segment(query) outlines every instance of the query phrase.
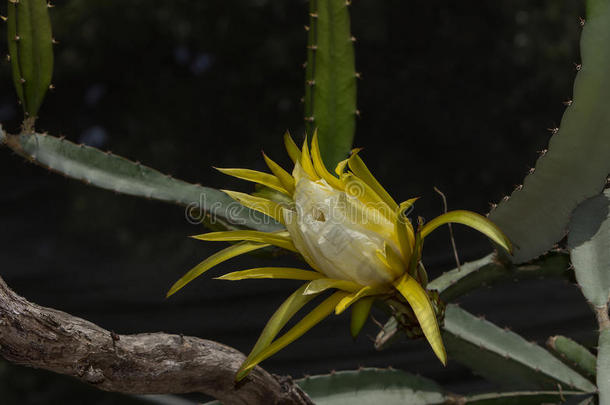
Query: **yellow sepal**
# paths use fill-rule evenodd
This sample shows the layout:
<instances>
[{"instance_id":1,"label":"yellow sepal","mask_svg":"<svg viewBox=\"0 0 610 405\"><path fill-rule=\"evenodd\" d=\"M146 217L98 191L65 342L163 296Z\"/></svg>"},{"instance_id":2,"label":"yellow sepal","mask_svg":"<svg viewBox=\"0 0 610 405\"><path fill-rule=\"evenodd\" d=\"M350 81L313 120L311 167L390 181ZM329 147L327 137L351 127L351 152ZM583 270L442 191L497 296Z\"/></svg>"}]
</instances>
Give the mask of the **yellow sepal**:
<instances>
[{"instance_id":1,"label":"yellow sepal","mask_svg":"<svg viewBox=\"0 0 610 405\"><path fill-rule=\"evenodd\" d=\"M347 293L343 292L336 292L321 303L293 327L283 335L268 346L253 356L249 356L240 368L236 376L237 381L242 380L257 364L276 353L283 348L297 339L333 312L334 308L341 299L345 297Z\"/></svg>"},{"instance_id":2,"label":"yellow sepal","mask_svg":"<svg viewBox=\"0 0 610 405\"><path fill-rule=\"evenodd\" d=\"M285 147L289 156L293 162L293 163L297 164L295 163L300 160L301 155L301 151L292 138L289 132L287 130L284 135L284 141Z\"/></svg>"},{"instance_id":3,"label":"yellow sepal","mask_svg":"<svg viewBox=\"0 0 610 405\"><path fill-rule=\"evenodd\" d=\"M192 238L204 241L245 241L265 243L299 253L293 243L289 233L287 231L273 232L274 233L251 230L237 230L235 231L228 231L212 232L204 234L191 236Z\"/></svg>"},{"instance_id":4,"label":"yellow sepal","mask_svg":"<svg viewBox=\"0 0 610 405\"><path fill-rule=\"evenodd\" d=\"M295 187L295 181L291 174L290 174L279 165L271 159L263 152L263 156L266 163L269 168L290 196L294 195Z\"/></svg>"},{"instance_id":5,"label":"yellow sepal","mask_svg":"<svg viewBox=\"0 0 610 405\"><path fill-rule=\"evenodd\" d=\"M267 199L250 195L245 193L227 190L221 190L243 205L253 210L261 212L283 224L284 224L283 213L284 208L282 205Z\"/></svg>"},{"instance_id":6,"label":"yellow sepal","mask_svg":"<svg viewBox=\"0 0 610 405\"><path fill-rule=\"evenodd\" d=\"M306 136L303 144L300 162L301 166L313 182L320 179L314 168L311 158L308 145L308 140Z\"/></svg>"},{"instance_id":7,"label":"yellow sepal","mask_svg":"<svg viewBox=\"0 0 610 405\"><path fill-rule=\"evenodd\" d=\"M418 282L407 274L406 274L393 284L395 287L407 301L410 305L415 315L426 338L437 356L443 365L446 365L447 359L445 348L441 337L436 315L427 293Z\"/></svg>"},{"instance_id":8,"label":"yellow sepal","mask_svg":"<svg viewBox=\"0 0 610 405\"><path fill-rule=\"evenodd\" d=\"M361 299L354 303L351 308L350 331L351 334L354 339L358 336L364 325L369 316L371 308L374 302L375 297L367 297L362 299Z\"/></svg>"},{"instance_id":9,"label":"yellow sepal","mask_svg":"<svg viewBox=\"0 0 610 405\"><path fill-rule=\"evenodd\" d=\"M358 291L350 294L344 297L337 305L335 309L335 314L338 315L345 311L347 308L360 299L364 297L383 294L388 292L389 290L388 286L366 286L362 288Z\"/></svg>"},{"instance_id":10,"label":"yellow sepal","mask_svg":"<svg viewBox=\"0 0 610 405\"><path fill-rule=\"evenodd\" d=\"M167 298L172 295L194 279L218 264L237 256L255 250L269 246L268 244L246 242L242 242L226 248L212 255L200 263L189 271L174 284L166 295Z\"/></svg>"},{"instance_id":11,"label":"yellow sepal","mask_svg":"<svg viewBox=\"0 0 610 405\"><path fill-rule=\"evenodd\" d=\"M507 252L512 253L512 244L500 229L495 224L485 217L471 211L459 210L448 212L437 217L424 225L422 231L422 238L424 238L428 235L435 229L444 224L451 223L459 223L470 227L482 233L488 237L493 241L505 249Z\"/></svg>"},{"instance_id":12,"label":"yellow sepal","mask_svg":"<svg viewBox=\"0 0 610 405\"><path fill-rule=\"evenodd\" d=\"M346 280L324 278L320 278L312 281L308 284L304 292L305 295L317 294L326 290L331 289L337 289L349 292L355 292L361 289L362 286L354 282Z\"/></svg>"},{"instance_id":13,"label":"yellow sepal","mask_svg":"<svg viewBox=\"0 0 610 405\"><path fill-rule=\"evenodd\" d=\"M275 175L248 169L230 168L217 168L215 169L223 173L240 179L257 183L263 185L287 195L292 195Z\"/></svg>"},{"instance_id":14,"label":"yellow sepal","mask_svg":"<svg viewBox=\"0 0 610 405\"><path fill-rule=\"evenodd\" d=\"M358 177L373 189L386 204L390 207L392 211L396 211L398 205L395 201L376 179L369 170L363 161L359 156L358 153L353 153L349 159L348 162L350 170Z\"/></svg>"},{"instance_id":15,"label":"yellow sepal","mask_svg":"<svg viewBox=\"0 0 610 405\"><path fill-rule=\"evenodd\" d=\"M315 130L312 140L311 155L313 162L313 166L318 175L323 179L331 186L336 189L343 190L345 185L336 177L331 174L326 168L322 159L319 147L318 139L317 130Z\"/></svg>"},{"instance_id":16,"label":"yellow sepal","mask_svg":"<svg viewBox=\"0 0 610 405\"><path fill-rule=\"evenodd\" d=\"M322 278L325 276L317 272L295 268L283 267L261 267L259 268L255 268L228 273L216 279L235 281L246 279L281 279L304 280L308 281Z\"/></svg>"}]
</instances>

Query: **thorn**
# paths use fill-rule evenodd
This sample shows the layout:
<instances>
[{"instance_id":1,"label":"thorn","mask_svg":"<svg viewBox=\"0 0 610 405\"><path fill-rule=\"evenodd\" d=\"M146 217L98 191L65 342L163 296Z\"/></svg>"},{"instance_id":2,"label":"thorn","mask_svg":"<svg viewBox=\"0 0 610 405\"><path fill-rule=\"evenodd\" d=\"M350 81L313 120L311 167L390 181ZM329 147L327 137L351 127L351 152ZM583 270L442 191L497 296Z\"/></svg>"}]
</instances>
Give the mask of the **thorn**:
<instances>
[{"instance_id":1,"label":"thorn","mask_svg":"<svg viewBox=\"0 0 610 405\"><path fill-rule=\"evenodd\" d=\"M304 103L305 99L304 97L301 97L300 100L301 103Z\"/></svg>"},{"instance_id":2,"label":"thorn","mask_svg":"<svg viewBox=\"0 0 610 405\"><path fill-rule=\"evenodd\" d=\"M573 102L573 100L567 100L562 103L565 106L571 106Z\"/></svg>"},{"instance_id":3,"label":"thorn","mask_svg":"<svg viewBox=\"0 0 610 405\"><path fill-rule=\"evenodd\" d=\"M356 78L358 79L362 79L362 74L360 72L356 72L355 75Z\"/></svg>"},{"instance_id":4,"label":"thorn","mask_svg":"<svg viewBox=\"0 0 610 405\"><path fill-rule=\"evenodd\" d=\"M553 128L547 128L548 131L553 135L557 134L557 133L559 130L559 128L555 127Z\"/></svg>"},{"instance_id":5,"label":"thorn","mask_svg":"<svg viewBox=\"0 0 610 405\"><path fill-rule=\"evenodd\" d=\"M336 374L336 370L332 369L330 372L330 375L335 375Z\"/></svg>"},{"instance_id":6,"label":"thorn","mask_svg":"<svg viewBox=\"0 0 610 405\"><path fill-rule=\"evenodd\" d=\"M305 31L309 31L310 29L311 28L307 25L304 25L304 27Z\"/></svg>"},{"instance_id":7,"label":"thorn","mask_svg":"<svg viewBox=\"0 0 610 405\"><path fill-rule=\"evenodd\" d=\"M357 109L355 112L355 115L359 118L361 117L361 113L360 110Z\"/></svg>"},{"instance_id":8,"label":"thorn","mask_svg":"<svg viewBox=\"0 0 610 405\"><path fill-rule=\"evenodd\" d=\"M8 62L12 61L11 60L10 54L7 54L6 57L6 61Z\"/></svg>"},{"instance_id":9,"label":"thorn","mask_svg":"<svg viewBox=\"0 0 610 405\"><path fill-rule=\"evenodd\" d=\"M535 167L534 169L533 167L529 169L528 172L529 175L533 174L535 171Z\"/></svg>"},{"instance_id":10,"label":"thorn","mask_svg":"<svg viewBox=\"0 0 610 405\"><path fill-rule=\"evenodd\" d=\"M302 64L302 68L305 69L307 66L307 61L306 61Z\"/></svg>"},{"instance_id":11,"label":"thorn","mask_svg":"<svg viewBox=\"0 0 610 405\"><path fill-rule=\"evenodd\" d=\"M504 196L502 199L503 202L505 202L509 200L511 198L508 196Z\"/></svg>"},{"instance_id":12,"label":"thorn","mask_svg":"<svg viewBox=\"0 0 610 405\"><path fill-rule=\"evenodd\" d=\"M48 2L47 3L47 7L49 8L53 8L55 7L50 1Z\"/></svg>"},{"instance_id":13,"label":"thorn","mask_svg":"<svg viewBox=\"0 0 610 405\"><path fill-rule=\"evenodd\" d=\"M538 151L538 152L541 157L545 156L548 151L547 149L545 149Z\"/></svg>"},{"instance_id":14,"label":"thorn","mask_svg":"<svg viewBox=\"0 0 610 405\"><path fill-rule=\"evenodd\" d=\"M307 80L306 83L309 86L314 86L315 84L315 80Z\"/></svg>"},{"instance_id":15,"label":"thorn","mask_svg":"<svg viewBox=\"0 0 610 405\"><path fill-rule=\"evenodd\" d=\"M579 17L579 23L582 28L585 24L585 19L583 17Z\"/></svg>"},{"instance_id":16,"label":"thorn","mask_svg":"<svg viewBox=\"0 0 610 405\"><path fill-rule=\"evenodd\" d=\"M582 64L574 63L576 71L580 71L582 67Z\"/></svg>"},{"instance_id":17,"label":"thorn","mask_svg":"<svg viewBox=\"0 0 610 405\"><path fill-rule=\"evenodd\" d=\"M516 191L521 191L523 189L523 185L521 184L516 186L515 187L513 192Z\"/></svg>"},{"instance_id":18,"label":"thorn","mask_svg":"<svg viewBox=\"0 0 610 405\"><path fill-rule=\"evenodd\" d=\"M109 150L105 152L104 153L109 156L112 155L112 151Z\"/></svg>"},{"instance_id":19,"label":"thorn","mask_svg":"<svg viewBox=\"0 0 610 405\"><path fill-rule=\"evenodd\" d=\"M318 18L318 14L316 13L311 13L309 14L311 18Z\"/></svg>"},{"instance_id":20,"label":"thorn","mask_svg":"<svg viewBox=\"0 0 610 405\"><path fill-rule=\"evenodd\" d=\"M14 38L15 41L19 41L20 40L20 36L18 35L17 34Z\"/></svg>"},{"instance_id":21,"label":"thorn","mask_svg":"<svg viewBox=\"0 0 610 405\"><path fill-rule=\"evenodd\" d=\"M345 5L347 6L351 6L352 2L351 0L345 0Z\"/></svg>"},{"instance_id":22,"label":"thorn","mask_svg":"<svg viewBox=\"0 0 610 405\"><path fill-rule=\"evenodd\" d=\"M58 42L55 38L52 38L52 44L55 45L59 44L59 40Z\"/></svg>"},{"instance_id":23,"label":"thorn","mask_svg":"<svg viewBox=\"0 0 610 405\"><path fill-rule=\"evenodd\" d=\"M315 45L309 45L308 44L307 49L309 49L313 51L317 50L318 46L317 48L317 45L313 44Z\"/></svg>"},{"instance_id":24,"label":"thorn","mask_svg":"<svg viewBox=\"0 0 610 405\"><path fill-rule=\"evenodd\" d=\"M64 141L66 137L64 135L61 135L61 137L60 135L58 139L61 141Z\"/></svg>"},{"instance_id":25,"label":"thorn","mask_svg":"<svg viewBox=\"0 0 610 405\"><path fill-rule=\"evenodd\" d=\"M314 122L314 117L312 116L308 117L305 117L305 119L304 117L305 121L310 122Z\"/></svg>"},{"instance_id":26,"label":"thorn","mask_svg":"<svg viewBox=\"0 0 610 405\"><path fill-rule=\"evenodd\" d=\"M0 19L3 21L7 21L7 17L5 16L0 15Z\"/></svg>"},{"instance_id":27,"label":"thorn","mask_svg":"<svg viewBox=\"0 0 610 405\"><path fill-rule=\"evenodd\" d=\"M19 81L21 82L19 83L23 83L22 84L26 82L27 81L23 78L22 77Z\"/></svg>"},{"instance_id":28,"label":"thorn","mask_svg":"<svg viewBox=\"0 0 610 405\"><path fill-rule=\"evenodd\" d=\"M355 36L351 36L350 39L354 44L357 40Z\"/></svg>"},{"instance_id":29,"label":"thorn","mask_svg":"<svg viewBox=\"0 0 610 405\"><path fill-rule=\"evenodd\" d=\"M49 85L49 90L53 91L54 89L55 91L55 86L52 84Z\"/></svg>"}]
</instances>

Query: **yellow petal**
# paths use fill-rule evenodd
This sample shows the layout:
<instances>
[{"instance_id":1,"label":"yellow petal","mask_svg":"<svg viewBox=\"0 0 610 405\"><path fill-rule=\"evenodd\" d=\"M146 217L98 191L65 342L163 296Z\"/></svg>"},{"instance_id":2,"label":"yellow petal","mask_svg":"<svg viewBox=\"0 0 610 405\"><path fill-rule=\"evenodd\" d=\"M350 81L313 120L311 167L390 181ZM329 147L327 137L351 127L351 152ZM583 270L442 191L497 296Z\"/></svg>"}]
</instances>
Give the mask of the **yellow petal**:
<instances>
[{"instance_id":1,"label":"yellow petal","mask_svg":"<svg viewBox=\"0 0 610 405\"><path fill-rule=\"evenodd\" d=\"M394 284L397 290L401 293L411 306L416 317L425 336L433 350L443 365L447 363L446 353L439 329L435 312L429 298L427 293L415 279L406 274Z\"/></svg>"},{"instance_id":2,"label":"yellow petal","mask_svg":"<svg viewBox=\"0 0 610 405\"><path fill-rule=\"evenodd\" d=\"M335 173L340 177L345 171L345 169L348 163L349 158L343 160L338 163L335 169Z\"/></svg>"},{"instance_id":3,"label":"yellow petal","mask_svg":"<svg viewBox=\"0 0 610 405\"><path fill-rule=\"evenodd\" d=\"M350 169L353 173L373 189L386 204L394 211L398 208L398 204L395 201L374 177L357 153L355 153L349 158L348 162Z\"/></svg>"},{"instance_id":4,"label":"yellow petal","mask_svg":"<svg viewBox=\"0 0 610 405\"><path fill-rule=\"evenodd\" d=\"M282 267L261 267L251 269L233 272L217 277L217 279L234 281L246 279L282 279L305 280L313 280L325 277L318 272L294 268Z\"/></svg>"},{"instance_id":5,"label":"yellow petal","mask_svg":"<svg viewBox=\"0 0 610 405\"><path fill-rule=\"evenodd\" d=\"M295 181L293 177L289 173L276 163L272 160L263 152L263 156L266 163L269 168L275 176L279 181L283 187L291 197L294 193L295 187Z\"/></svg>"},{"instance_id":6,"label":"yellow petal","mask_svg":"<svg viewBox=\"0 0 610 405\"><path fill-rule=\"evenodd\" d=\"M305 295L316 294L332 288L341 290L349 292L355 292L361 289L362 286L354 282L346 280L333 279L325 278L321 278L316 280L311 281L307 286L304 292Z\"/></svg>"},{"instance_id":7,"label":"yellow petal","mask_svg":"<svg viewBox=\"0 0 610 405\"><path fill-rule=\"evenodd\" d=\"M316 130L312 139L311 155L313 162L313 166L318 175L334 188L336 189L343 190L345 185L336 177L331 174L326 168L323 162L320 151L319 146L318 139L317 130Z\"/></svg>"},{"instance_id":8,"label":"yellow petal","mask_svg":"<svg viewBox=\"0 0 610 405\"><path fill-rule=\"evenodd\" d=\"M368 297L359 300L352 305L350 327L350 333L354 339L358 336L364 325L369 316L372 305L376 297Z\"/></svg>"},{"instance_id":9,"label":"yellow petal","mask_svg":"<svg viewBox=\"0 0 610 405\"><path fill-rule=\"evenodd\" d=\"M392 270L395 276L398 277L402 275L407 269L407 264L403 260L403 259L388 243L384 242L384 247L383 256L387 264ZM378 258L381 253L382 252L378 251Z\"/></svg>"},{"instance_id":10,"label":"yellow petal","mask_svg":"<svg viewBox=\"0 0 610 405\"><path fill-rule=\"evenodd\" d=\"M305 305L317 295L311 295L307 296L302 294L307 284L304 284L288 297L274 313L267 323L255 345L244 362L242 368L253 360L261 351L269 346L273 340L290 319Z\"/></svg>"},{"instance_id":11,"label":"yellow petal","mask_svg":"<svg viewBox=\"0 0 610 405\"><path fill-rule=\"evenodd\" d=\"M404 214L404 211L410 207L419 198L412 198L400 204L396 212L395 230L402 255L407 264L409 263L413 252L414 238L414 232L411 224Z\"/></svg>"},{"instance_id":12,"label":"yellow petal","mask_svg":"<svg viewBox=\"0 0 610 405\"><path fill-rule=\"evenodd\" d=\"M294 163L295 163L300 160L301 155L301 151L296 144L287 130L284 135L284 141L285 147L289 156L293 162Z\"/></svg>"},{"instance_id":13,"label":"yellow petal","mask_svg":"<svg viewBox=\"0 0 610 405\"><path fill-rule=\"evenodd\" d=\"M264 198L254 196L244 193L227 190L220 190L228 194L232 198L248 208L261 212L281 223L284 224L282 212L284 208L280 204Z\"/></svg>"},{"instance_id":14,"label":"yellow petal","mask_svg":"<svg viewBox=\"0 0 610 405\"><path fill-rule=\"evenodd\" d=\"M242 380L257 364L276 353L283 348L301 336L326 317L331 314L337 304L346 294L345 292L336 292L326 299L308 314L293 327L282 336L276 340L257 354L253 356L249 356L240 368L236 376L237 381Z\"/></svg>"},{"instance_id":15,"label":"yellow petal","mask_svg":"<svg viewBox=\"0 0 610 405\"><path fill-rule=\"evenodd\" d=\"M285 194L291 195L276 176L266 173L248 169L230 168L216 168L216 170L228 175L245 180L261 184Z\"/></svg>"},{"instance_id":16,"label":"yellow petal","mask_svg":"<svg viewBox=\"0 0 610 405\"><path fill-rule=\"evenodd\" d=\"M237 230L235 231L228 231L212 232L204 234L192 236L192 238L205 241L245 241L265 243L289 250L299 253L295 247L287 231L275 232L272 233L252 230Z\"/></svg>"},{"instance_id":17,"label":"yellow petal","mask_svg":"<svg viewBox=\"0 0 610 405\"><path fill-rule=\"evenodd\" d=\"M268 244L247 242L243 242L226 248L212 255L200 263L189 271L174 284L166 295L167 298L172 295L194 279L213 267L236 256L255 250L269 246Z\"/></svg>"},{"instance_id":18,"label":"yellow petal","mask_svg":"<svg viewBox=\"0 0 610 405\"><path fill-rule=\"evenodd\" d=\"M345 192L349 195L357 198L368 207L375 209L385 217L392 223L395 221L396 211L395 209L391 209L371 187L358 177L351 173L345 173L341 176L341 180L345 185Z\"/></svg>"},{"instance_id":19,"label":"yellow petal","mask_svg":"<svg viewBox=\"0 0 610 405\"><path fill-rule=\"evenodd\" d=\"M310 156L307 137L305 139L302 149L301 157L300 162L303 169L313 182L319 179L319 177L314 169L312 161Z\"/></svg>"},{"instance_id":20,"label":"yellow petal","mask_svg":"<svg viewBox=\"0 0 610 405\"><path fill-rule=\"evenodd\" d=\"M358 291L351 294L345 296L337 305L334 312L338 315L345 311L347 308L360 299L364 297L383 294L389 292L388 286L366 286L362 288Z\"/></svg>"},{"instance_id":21,"label":"yellow petal","mask_svg":"<svg viewBox=\"0 0 610 405\"><path fill-rule=\"evenodd\" d=\"M441 225L449 223L457 223L466 225L482 233L487 236L510 253L512 253L512 244L499 228L495 224L485 217L470 211L460 210L451 211L437 217L425 224L422 230L422 238L425 238L428 234Z\"/></svg>"}]
</instances>

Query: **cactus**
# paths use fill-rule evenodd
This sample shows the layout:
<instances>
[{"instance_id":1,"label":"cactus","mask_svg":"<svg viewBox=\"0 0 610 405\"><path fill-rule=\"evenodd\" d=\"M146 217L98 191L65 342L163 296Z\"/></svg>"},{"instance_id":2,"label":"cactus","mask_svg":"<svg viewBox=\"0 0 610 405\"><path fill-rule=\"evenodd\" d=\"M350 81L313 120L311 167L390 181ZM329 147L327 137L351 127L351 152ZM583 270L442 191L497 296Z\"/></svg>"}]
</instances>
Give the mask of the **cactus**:
<instances>
[{"instance_id":1,"label":"cactus","mask_svg":"<svg viewBox=\"0 0 610 405\"><path fill-rule=\"evenodd\" d=\"M349 1L343 0L310 0L310 23L307 28L308 32L305 96L304 95L306 129L308 134L313 134L314 129L318 130L320 151L327 167L335 167L339 161L344 159L351 148L355 131L356 107L356 76L353 43L354 39L350 34Z\"/></svg>"},{"instance_id":2,"label":"cactus","mask_svg":"<svg viewBox=\"0 0 610 405\"><path fill-rule=\"evenodd\" d=\"M547 351L534 343L530 343L515 333L501 328L483 319L478 318L454 305L447 305L443 334L450 357L464 364L489 379L505 385L517 384L521 388L552 389L556 388L558 383L563 387L589 392L596 392L596 387L588 380L564 364Z\"/></svg>"},{"instance_id":3,"label":"cactus","mask_svg":"<svg viewBox=\"0 0 610 405\"><path fill-rule=\"evenodd\" d=\"M5 134L0 126L0 144L4 144L28 160L50 170L101 188L124 194L159 200L185 206L190 210L203 210L207 215L203 218L194 218L213 222L221 228L246 227L266 231L279 229L281 225L264 215L237 204L227 195L221 191L189 183L176 179L136 162L133 162L109 152L103 152L95 148L83 145L77 145L64 139L38 133L15 135Z\"/></svg>"},{"instance_id":4,"label":"cactus","mask_svg":"<svg viewBox=\"0 0 610 405\"><path fill-rule=\"evenodd\" d=\"M46 0L8 0L7 31L10 59L14 84L25 114L27 118L34 120L51 82L53 67L53 42L50 19L48 11L48 5ZM32 128L30 123L28 129Z\"/></svg>"},{"instance_id":5,"label":"cactus","mask_svg":"<svg viewBox=\"0 0 610 405\"><path fill-rule=\"evenodd\" d=\"M546 278L563 278L570 279L572 275L567 254L560 252L552 252L530 263L517 266L501 263L495 259L495 255L491 254L481 259L464 264L457 268L443 274L429 283L428 288L439 292L442 300L453 301L457 298L475 289L507 281L515 281Z\"/></svg>"},{"instance_id":6,"label":"cactus","mask_svg":"<svg viewBox=\"0 0 610 405\"><path fill-rule=\"evenodd\" d=\"M507 234L516 247L513 259L518 264L541 255L563 237L572 212L580 202L599 193L604 187L610 167L610 116L607 112L610 107L610 76L608 72L610 65L610 49L607 45L610 35L610 3L605 0L587 0L587 16L580 41L582 61L575 80L573 99L563 116L559 129L551 138L547 151L538 160L534 171L524 179L523 186L514 191L510 198L502 202L488 216Z\"/></svg>"},{"instance_id":7,"label":"cactus","mask_svg":"<svg viewBox=\"0 0 610 405\"><path fill-rule=\"evenodd\" d=\"M596 358L588 349L569 338L562 336L552 336L547 341L547 347L563 362L590 379L594 378L596 375Z\"/></svg>"}]
</instances>

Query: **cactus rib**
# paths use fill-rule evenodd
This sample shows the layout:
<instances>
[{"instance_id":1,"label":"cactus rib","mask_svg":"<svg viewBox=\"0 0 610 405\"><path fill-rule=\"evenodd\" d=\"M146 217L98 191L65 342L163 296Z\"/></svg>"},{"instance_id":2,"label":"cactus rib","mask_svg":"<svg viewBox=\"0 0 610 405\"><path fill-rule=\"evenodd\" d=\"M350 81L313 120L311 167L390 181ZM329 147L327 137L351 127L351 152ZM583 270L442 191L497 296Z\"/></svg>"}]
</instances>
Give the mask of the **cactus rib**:
<instances>
[{"instance_id":1,"label":"cactus rib","mask_svg":"<svg viewBox=\"0 0 610 405\"><path fill-rule=\"evenodd\" d=\"M339 161L344 159L351 148L355 130L356 108L356 78L353 39L350 32L349 3L344 0L310 0L310 24L308 28L308 38L304 106L306 129L309 134L313 134L314 129L318 130L319 143L322 157L327 167L334 168Z\"/></svg>"},{"instance_id":2,"label":"cactus rib","mask_svg":"<svg viewBox=\"0 0 610 405\"><path fill-rule=\"evenodd\" d=\"M610 107L610 49L607 45L610 41L610 2L603 0L587 0L587 18L583 28L580 44L582 63L575 79L573 101L564 114L558 131L550 140L547 153L540 157L532 174L526 177L522 188L515 191L509 199L501 202L489 216L507 235L516 247L513 258L514 262L519 263L532 259L549 249L564 236L572 212L580 202L599 193L603 188L610 170L610 115L607 111Z\"/></svg>"},{"instance_id":3,"label":"cactus rib","mask_svg":"<svg viewBox=\"0 0 610 405\"><path fill-rule=\"evenodd\" d=\"M0 140L19 155L38 165L50 170L101 188L124 194L159 200L185 206L190 210L200 210L205 212L205 218L200 218L203 222L213 220L222 228L249 228L264 231L275 231L283 227L272 219L238 204L226 194L218 190L188 183L161 173L151 168L110 153L106 153L95 148L83 145L77 145L64 139L38 133L11 135L3 133L0 128Z\"/></svg>"}]
</instances>

